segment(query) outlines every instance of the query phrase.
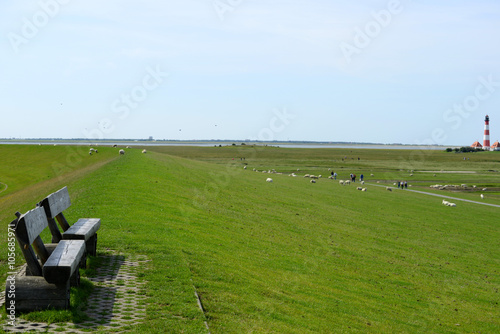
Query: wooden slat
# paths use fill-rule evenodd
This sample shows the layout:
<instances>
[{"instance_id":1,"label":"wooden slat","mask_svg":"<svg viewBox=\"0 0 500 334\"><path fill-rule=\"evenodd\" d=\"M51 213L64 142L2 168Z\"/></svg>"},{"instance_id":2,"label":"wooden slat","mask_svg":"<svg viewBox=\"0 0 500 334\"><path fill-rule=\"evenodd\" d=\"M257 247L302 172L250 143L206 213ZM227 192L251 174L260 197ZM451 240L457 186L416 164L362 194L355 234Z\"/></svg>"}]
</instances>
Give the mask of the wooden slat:
<instances>
[{"instance_id":1,"label":"wooden slat","mask_svg":"<svg viewBox=\"0 0 500 334\"><path fill-rule=\"evenodd\" d=\"M49 218L48 221L48 225L52 235L52 243L58 243L61 239L62 241L62 236L60 231L58 227L57 228L57 224L53 218Z\"/></svg>"},{"instance_id":2,"label":"wooden slat","mask_svg":"<svg viewBox=\"0 0 500 334\"><path fill-rule=\"evenodd\" d=\"M16 229L16 236L25 244L31 245L34 241L48 224L47 217L43 208L42 207L38 207L34 209L29 211L20 217Z\"/></svg>"},{"instance_id":3,"label":"wooden slat","mask_svg":"<svg viewBox=\"0 0 500 334\"><path fill-rule=\"evenodd\" d=\"M33 245L33 247L35 251L39 257L41 262L42 262L42 265L46 262L49 257L49 254L40 236L39 236L34 240Z\"/></svg>"},{"instance_id":4,"label":"wooden slat","mask_svg":"<svg viewBox=\"0 0 500 334\"><path fill-rule=\"evenodd\" d=\"M43 267L43 275L47 281L47 282L55 284L61 284L67 281L78 267L80 261L85 252L85 242L82 240L61 240L56 248L52 253Z\"/></svg>"},{"instance_id":5,"label":"wooden slat","mask_svg":"<svg viewBox=\"0 0 500 334\"><path fill-rule=\"evenodd\" d=\"M89 240L97 231L100 227L100 218L81 218L66 231L63 234L63 240Z\"/></svg>"},{"instance_id":6,"label":"wooden slat","mask_svg":"<svg viewBox=\"0 0 500 334\"><path fill-rule=\"evenodd\" d=\"M60 213L66 209L71 205L69 194L67 187L64 187L56 192L49 195L46 199L42 201L42 205L46 208L48 218L54 218Z\"/></svg>"},{"instance_id":7,"label":"wooden slat","mask_svg":"<svg viewBox=\"0 0 500 334\"><path fill-rule=\"evenodd\" d=\"M65 217L63 213L61 212L55 217L59 223L59 224L63 230L63 231L67 231L70 227L70 226Z\"/></svg>"}]
</instances>

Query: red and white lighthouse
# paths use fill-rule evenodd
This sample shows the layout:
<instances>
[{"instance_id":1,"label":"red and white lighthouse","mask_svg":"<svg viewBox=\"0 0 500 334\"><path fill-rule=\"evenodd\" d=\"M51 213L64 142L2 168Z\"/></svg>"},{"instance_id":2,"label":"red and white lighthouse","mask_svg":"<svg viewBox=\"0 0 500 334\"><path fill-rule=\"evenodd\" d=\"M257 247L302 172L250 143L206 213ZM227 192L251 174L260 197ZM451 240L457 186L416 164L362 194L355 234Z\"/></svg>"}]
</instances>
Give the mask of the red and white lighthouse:
<instances>
[{"instance_id":1,"label":"red and white lighthouse","mask_svg":"<svg viewBox=\"0 0 500 334\"><path fill-rule=\"evenodd\" d=\"M483 147L484 150L490 150L490 142L489 123L489 117L490 116L486 115L485 120L484 134Z\"/></svg>"}]
</instances>

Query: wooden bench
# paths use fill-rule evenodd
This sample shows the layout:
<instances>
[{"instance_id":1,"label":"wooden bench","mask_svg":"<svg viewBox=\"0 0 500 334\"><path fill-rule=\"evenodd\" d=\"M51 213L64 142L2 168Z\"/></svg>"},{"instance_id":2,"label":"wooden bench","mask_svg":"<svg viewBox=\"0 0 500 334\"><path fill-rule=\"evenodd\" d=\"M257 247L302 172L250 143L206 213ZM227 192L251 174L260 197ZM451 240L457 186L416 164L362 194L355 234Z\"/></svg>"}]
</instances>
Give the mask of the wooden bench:
<instances>
[{"instance_id":1,"label":"wooden bench","mask_svg":"<svg viewBox=\"0 0 500 334\"><path fill-rule=\"evenodd\" d=\"M97 231L100 227L100 218L81 218L74 224L70 226L63 214L63 211L67 209L71 204L67 187L65 187L51 194L41 201L38 205L43 207L49 220L49 226L52 236L52 242L57 243L61 240L84 240L86 244L87 253L92 256L96 256L97 238ZM63 231L62 235L56 223L56 219Z\"/></svg>"},{"instance_id":2,"label":"wooden bench","mask_svg":"<svg viewBox=\"0 0 500 334\"><path fill-rule=\"evenodd\" d=\"M70 305L70 286L79 286L80 279L78 267L85 254L85 242L81 240L61 240L58 244L47 247L39 236L48 225L48 220L43 207L37 207L14 220L10 225L15 231L17 241L26 261L26 265L15 278L15 294L6 293L6 305L10 305L13 299L17 312L22 312L52 308L59 309L67 309ZM9 282L6 289L10 288Z\"/></svg>"}]
</instances>

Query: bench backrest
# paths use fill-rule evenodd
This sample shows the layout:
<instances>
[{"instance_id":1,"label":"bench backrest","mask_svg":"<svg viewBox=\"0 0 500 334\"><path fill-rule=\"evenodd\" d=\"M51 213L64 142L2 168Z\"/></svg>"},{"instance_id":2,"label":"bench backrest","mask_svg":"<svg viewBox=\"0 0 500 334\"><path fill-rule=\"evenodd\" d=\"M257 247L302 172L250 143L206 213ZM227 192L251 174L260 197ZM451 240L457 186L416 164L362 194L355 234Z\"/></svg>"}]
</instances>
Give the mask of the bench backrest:
<instances>
[{"instance_id":1,"label":"bench backrest","mask_svg":"<svg viewBox=\"0 0 500 334\"><path fill-rule=\"evenodd\" d=\"M48 225L48 220L44 208L38 207L20 216L17 220L15 228L15 232L19 245L27 263L29 271L31 275L40 276L42 275L42 267L35 254L35 250L43 265L46 262L49 256L48 252L40 236L42 232Z\"/></svg>"},{"instance_id":2,"label":"bench backrest","mask_svg":"<svg viewBox=\"0 0 500 334\"><path fill-rule=\"evenodd\" d=\"M68 189L65 185L65 187L51 194L45 198L42 202L42 204L45 208L47 216L52 219L54 218L65 210L70 207L71 204Z\"/></svg>"},{"instance_id":3,"label":"bench backrest","mask_svg":"<svg viewBox=\"0 0 500 334\"><path fill-rule=\"evenodd\" d=\"M70 207L71 203L69 195L68 189L69 188L65 187L51 194L41 201L38 205L43 207L48 218L49 227L53 237L52 240L53 243L57 243L62 239L62 235L60 231L57 226L56 219L63 231L69 230L70 226L64 216L63 211Z\"/></svg>"},{"instance_id":4,"label":"bench backrest","mask_svg":"<svg viewBox=\"0 0 500 334\"><path fill-rule=\"evenodd\" d=\"M40 234L48 225L47 217L45 211L42 207L38 207L20 216L16 229L16 234L19 239L25 244L31 245Z\"/></svg>"}]
</instances>

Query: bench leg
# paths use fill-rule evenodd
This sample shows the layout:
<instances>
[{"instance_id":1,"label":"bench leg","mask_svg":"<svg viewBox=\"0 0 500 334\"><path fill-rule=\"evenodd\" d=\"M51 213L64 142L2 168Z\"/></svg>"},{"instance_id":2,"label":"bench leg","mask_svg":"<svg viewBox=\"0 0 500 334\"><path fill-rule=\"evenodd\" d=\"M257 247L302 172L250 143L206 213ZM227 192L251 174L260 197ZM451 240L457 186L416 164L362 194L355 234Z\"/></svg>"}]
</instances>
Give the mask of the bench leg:
<instances>
[{"instance_id":1,"label":"bench leg","mask_svg":"<svg viewBox=\"0 0 500 334\"><path fill-rule=\"evenodd\" d=\"M5 306L8 314L10 313L9 307L15 308L15 313L30 312L36 310L59 309L68 309L70 306L70 286L68 282L62 285L58 285L47 283L43 277L39 276L26 276L17 275L17 276L8 278L6 286ZM15 293L12 293L13 285L15 288ZM10 279L15 277L15 280Z\"/></svg>"},{"instance_id":2,"label":"bench leg","mask_svg":"<svg viewBox=\"0 0 500 334\"><path fill-rule=\"evenodd\" d=\"M79 268L84 269L87 267L87 255L88 254L84 253L81 260L79 264Z\"/></svg>"},{"instance_id":3,"label":"bench leg","mask_svg":"<svg viewBox=\"0 0 500 334\"><path fill-rule=\"evenodd\" d=\"M70 279L70 285L76 287L78 287L80 284L80 275L78 267L73 274Z\"/></svg>"},{"instance_id":4,"label":"bench leg","mask_svg":"<svg viewBox=\"0 0 500 334\"><path fill-rule=\"evenodd\" d=\"M94 234L87 242L86 240L86 245L87 253L92 256L97 256L96 254L97 238L97 234Z\"/></svg>"}]
</instances>

